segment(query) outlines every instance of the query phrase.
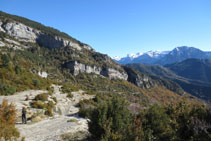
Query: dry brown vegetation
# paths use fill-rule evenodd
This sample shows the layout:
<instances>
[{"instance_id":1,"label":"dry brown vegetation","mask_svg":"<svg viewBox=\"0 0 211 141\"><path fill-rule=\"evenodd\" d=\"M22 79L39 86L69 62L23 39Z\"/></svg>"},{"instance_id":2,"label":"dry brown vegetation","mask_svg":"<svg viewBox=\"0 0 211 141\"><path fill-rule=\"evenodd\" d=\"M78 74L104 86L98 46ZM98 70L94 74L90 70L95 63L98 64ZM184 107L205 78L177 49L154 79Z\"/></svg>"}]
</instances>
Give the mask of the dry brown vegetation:
<instances>
[{"instance_id":1,"label":"dry brown vegetation","mask_svg":"<svg viewBox=\"0 0 211 141\"><path fill-rule=\"evenodd\" d=\"M14 138L18 138L20 135L18 131L15 127L16 115L16 110L14 105L13 104L9 104L8 101L8 100L4 99L1 105L0 106L0 139L10 140Z\"/></svg>"}]
</instances>

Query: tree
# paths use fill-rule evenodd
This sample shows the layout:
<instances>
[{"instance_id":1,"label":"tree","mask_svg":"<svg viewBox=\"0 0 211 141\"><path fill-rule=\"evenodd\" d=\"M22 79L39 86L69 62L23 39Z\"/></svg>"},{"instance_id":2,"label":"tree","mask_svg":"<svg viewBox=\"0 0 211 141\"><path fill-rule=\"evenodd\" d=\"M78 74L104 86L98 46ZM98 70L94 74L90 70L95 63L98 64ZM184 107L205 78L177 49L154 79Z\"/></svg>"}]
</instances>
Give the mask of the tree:
<instances>
[{"instance_id":1,"label":"tree","mask_svg":"<svg viewBox=\"0 0 211 141\"><path fill-rule=\"evenodd\" d=\"M16 114L16 110L14 105L12 104L8 104L8 100L5 100L5 98L0 106L0 139L2 138L6 140L12 140L12 138L17 138L21 135L20 134L16 128L15 129Z\"/></svg>"}]
</instances>

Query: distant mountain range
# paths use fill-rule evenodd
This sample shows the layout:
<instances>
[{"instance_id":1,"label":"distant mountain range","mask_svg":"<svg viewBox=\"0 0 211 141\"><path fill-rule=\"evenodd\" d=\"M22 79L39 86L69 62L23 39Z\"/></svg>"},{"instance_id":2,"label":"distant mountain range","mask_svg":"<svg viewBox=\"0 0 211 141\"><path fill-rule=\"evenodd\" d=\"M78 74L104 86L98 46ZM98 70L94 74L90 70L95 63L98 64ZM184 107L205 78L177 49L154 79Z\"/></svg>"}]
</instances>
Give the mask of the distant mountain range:
<instances>
[{"instance_id":1,"label":"distant mountain range","mask_svg":"<svg viewBox=\"0 0 211 141\"><path fill-rule=\"evenodd\" d=\"M186 59L186 60L176 63L166 65L162 66L158 65L135 64L128 64L125 66L132 68L133 68L145 74L156 76L172 80L177 83L187 92L191 94L200 98L202 98L208 101L211 101L211 60L205 59Z\"/></svg>"},{"instance_id":2,"label":"distant mountain range","mask_svg":"<svg viewBox=\"0 0 211 141\"><path fill-rule=\"evenodd\" d=\"M184 60L191 58L202 59L206 59L211 58L211 52L203 51L199 49L193 47L181 46L183 47L178 47L174 49L171 51L151 51L144 53L129 54L125 57L121 58L122 57L114 57L113 59L117 62L121 64L139 63L146 64L152 64L163 65L170 64L183 61Z\"/></svg>"}]
</instances>

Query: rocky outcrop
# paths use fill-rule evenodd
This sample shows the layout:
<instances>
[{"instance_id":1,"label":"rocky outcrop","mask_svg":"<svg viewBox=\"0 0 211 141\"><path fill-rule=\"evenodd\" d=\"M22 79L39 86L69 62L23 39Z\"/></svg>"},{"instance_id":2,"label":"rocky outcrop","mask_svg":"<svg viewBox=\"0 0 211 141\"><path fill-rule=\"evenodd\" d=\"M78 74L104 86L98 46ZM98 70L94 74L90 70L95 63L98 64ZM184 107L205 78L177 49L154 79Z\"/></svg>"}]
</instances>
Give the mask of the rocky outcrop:
<instances>
[{"instance_id":1,"label":"rocky outcrop","mask_svg":"<svg viewBox=\"0 0 211 141\"><path fill-rule=\"evenodd\" d=\"M176 83L172 81L158 77L154 76L150 76L136 71L133 69L129 68L125 66L124 67L124 68L128 75L128 81L132 83L141 88L146 88L159 87L163 87L177 93L181 95L185 94L184 90Z\"/></svg>"},{"instance_id":2,"label":"rocky outcrop","mask_svg":"<svg viewBox=\"0 0 211 141\"><path fill-rule=\"evenodd\" d=\"M0 20L0 31L4 32L8 34L16 39L20 41L37 43L38 44L41 46L44 46L50 48L58 48L64 46L69 46L74 48L78 50L80 50L83 48L88 50L92 50L92 48L90 46L83 44L59 37L44 33L41 31L37 30L18 22L11 22L13 21L7 22L5 23Z\"/></svg>"},{"instance_id":3,"label":"rocky outcrop","mask_svg":"<svg viewBox=\"0 0 211 141\"><path fill-rule=\"evenodd\" d=\"M128 81L132 83L141 88L150 88L154 86L155 85L151 79L151 78L146 75L139 73L132 69L127 67L124 67L124 68L128 75Z\"/></svg>"},{"instance_id":4,"label":"rocky outcrop","mask_svg":"<svg viewBox=\"0 0 211 141\"><path fill-rule=\"evenodd\" d=\"M36 42L37 36L38 34L39 36L40 32L41 31L35 30L34 29L24 25L24 24L13 22L6 22L8 23L3 23L2 26L1 26L4 31L5 32L16 39L20 41L31 42Z\"/></svg>"},{"instance_id":5,"label":"rocky outcrop","mask_svg":"<svg viewBox=\"0 0 211 141\"><path fill-rule=\"evenodd\" d=\"M76 61L73 61L66 63L65 66L66 67L69 69L70 69L71 73L76 76L77 75L80 73L93 73L99 75L106 76L104 77L109 77L111 79L116 79L116 78L120 79L127 80L128 76L125 72L121 72L117 70L110 68L101 67L93 66L88 65L80 63Z\"/></svg>"}]
</instances>

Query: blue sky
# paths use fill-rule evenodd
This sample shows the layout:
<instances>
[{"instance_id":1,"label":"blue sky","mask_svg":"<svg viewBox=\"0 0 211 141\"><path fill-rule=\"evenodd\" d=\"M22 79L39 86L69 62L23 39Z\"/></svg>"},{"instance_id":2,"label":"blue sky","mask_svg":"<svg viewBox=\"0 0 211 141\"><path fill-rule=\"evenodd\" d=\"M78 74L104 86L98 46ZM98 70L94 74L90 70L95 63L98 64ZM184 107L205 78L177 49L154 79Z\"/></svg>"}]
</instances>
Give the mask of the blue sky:
<instances>
[{"instance_id":1,"label":"blue sky","mask_svg":"<svg viewBox=\"0 0 211 141\"><path fill-rule=\"evenodd\" d=\"M211 51L211 0L0 0L0 10L13 14L25 17L39 22L45 25L53 27L67 33L73 37L92 46L97 51L112 56L125 56L129 53L145 52L152 50L158 50L162 51L167 50L171 50L175 47L184 45L189 46L193 46L207 51Z\"/></svg>"}]
</instances>

